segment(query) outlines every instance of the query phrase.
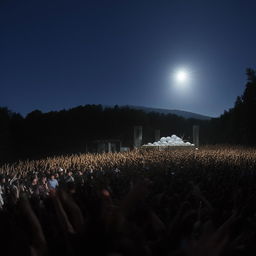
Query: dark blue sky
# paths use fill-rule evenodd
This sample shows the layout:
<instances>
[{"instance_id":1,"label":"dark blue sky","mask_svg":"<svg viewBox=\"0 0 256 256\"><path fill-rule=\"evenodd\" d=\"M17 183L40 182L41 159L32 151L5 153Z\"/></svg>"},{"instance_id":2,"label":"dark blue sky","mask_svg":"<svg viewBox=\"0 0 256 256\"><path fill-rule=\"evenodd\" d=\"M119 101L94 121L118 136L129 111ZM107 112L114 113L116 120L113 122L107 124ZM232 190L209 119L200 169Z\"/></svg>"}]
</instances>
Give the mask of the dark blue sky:
<instances>
[{"instance_id":1,"label":"dark blue sky","mask_svg":"<svg viewBox=\"0 0 256 256\"><path fill-rule=\"evenodd\" d=\"M0 0L0 106L6 106L12 110L24 114L38 108L43 111L58 110L92 103L108 105L116 104L123 105L128 104L161 108L186 110L212 116L218 116L226 109L232 107L237 96L243 92L246 80L245 71L247 67L255 68L256 54L256 21L255 17L256 1L236 0L229 1L163 0L148 1L138 0L73 1L57 0ZM191 73L188 88L183 90L178 89L170 76L178 67L186 67Z\"/></svg>"}]
</instances>

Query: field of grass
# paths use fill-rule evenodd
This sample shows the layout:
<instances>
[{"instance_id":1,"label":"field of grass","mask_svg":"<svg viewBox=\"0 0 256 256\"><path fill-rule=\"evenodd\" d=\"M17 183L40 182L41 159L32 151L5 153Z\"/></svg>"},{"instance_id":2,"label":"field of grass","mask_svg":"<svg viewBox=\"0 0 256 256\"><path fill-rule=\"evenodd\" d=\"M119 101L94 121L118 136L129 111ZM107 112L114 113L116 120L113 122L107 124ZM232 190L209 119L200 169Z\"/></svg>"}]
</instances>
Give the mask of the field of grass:
<instances>
[{"instance_id":1,"label":"field of grass","mask_svg":"<svg viewBox=\"0 0 256 256\"><path fill-rule=\"evenodd\" d=\"M136 150L126 153L85 154L48 158L35 161L26 161L13 164L6 164L0 167L0 172L10 180L15 178L19 181L7 192L5 208L6 216L2 223L18 223L10 234L10 238L24 227L19 224L20 217L16 214L24 203L24 195L31 200L31 205L37 214L42 226L42 231L47 239L50 250L55 252L56 240L59 249L65 252L66 248L61 235L55 237L55 231L62 235L63 229L69 235L70 229L83 236L85 240L72 244L73 239L68 245L70 249L87 252L91 255L107 255L102 253L110 250L121 252L117 255L186 255L192 256L207 255L250 255L252 251L256 251L255 241L256 233L256 194L255 190L256 178L256 150L249 148L217 146L213 147L203 147L198 150L193 149L171 150ZM41 200L28 190L24 190L24 186L30 189L32 180L36 177L40 179L44 176L49 178L51 174L59 174L58 178L67 176L67 171L72 171L75 182L69 186L63 182L54 193ZM61 220L68 222L67 215L70 219L69 226L60 227L56 224ZM82 173L83 183L78 182L79 173ZM141 254L138 248L148 248ZM35 216L32 210L28 214ZM176 251L184 254L172 254ZM127 248L132 252L127 254ZM122 241L129 241L128 245ZM6 230L10 229L9 225Z\"/></svg>"},{"instance_id":2,"label":"field of grass","mask_svg":"<svg viewBox=\"0 0 256 256\"><path fill-rule=\"evenodd\" d=\"M0 167L0 173L7 173L11 174L16 173L24 175L28 172L35 171L57 171L60 167L64 169L76 171L77 170L85 171L92 170L112 170L113 168L126 169L137 169L142 167L168 169L171 168L177 171L181 169L192 169L190 168L203 169L212 168L217 169L234 168L234 170L242 170L246 171L255 169L256 165L256 150L249 148L220 146L216 146L212 147L203 147L198 150L193 149L169 150L151 150L147 151L141 150L135 150L130 152L122 153L89 154L84 154L65 156L52 157L39 160L26 161L22 161L11 164L5 164Z\"/></svg>"}]
</instances>

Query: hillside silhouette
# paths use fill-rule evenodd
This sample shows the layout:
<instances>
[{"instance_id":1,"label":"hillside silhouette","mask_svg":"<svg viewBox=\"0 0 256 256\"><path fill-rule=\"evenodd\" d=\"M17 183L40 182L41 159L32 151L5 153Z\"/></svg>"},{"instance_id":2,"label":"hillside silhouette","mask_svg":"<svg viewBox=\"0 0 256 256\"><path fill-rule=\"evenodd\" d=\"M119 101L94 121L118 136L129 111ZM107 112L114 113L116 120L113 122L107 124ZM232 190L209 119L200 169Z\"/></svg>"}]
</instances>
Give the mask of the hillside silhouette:
<instances>
[{"instance_id":1,"label":"hillside silhouette","mask_svg":"<svg viewBox=\"0 0 256 256\"><path fill-rule=\"evenodd\" d=\"M90 145L96 140L106 140L111 139L120 140L123 146L133 148L133 127L137 125L143 126L143 143L153 142L155 130L160 128L161 136L166 136L175 134L187 140L192 141L192 125L200 125L200 144L231 144L248 145L252 146L256 145L256 124L255 120L256 106L256 74L254 69L246 69L247 81L243 94L237 97L234 107L229 110L224 112L219 118L213 118L209 120L202 120L191 118L187 119L173 114L166 114L141 110L125 106L104 107L101 105L88 105L80 106L67 110L55 111L44 113L39 110L34 110L25 117L13 112L5 107L0 108L0 158L2 162L7 161L25 158L35 158L45 156L85 152L90 151Z\"/></svg>"}]
</instances>

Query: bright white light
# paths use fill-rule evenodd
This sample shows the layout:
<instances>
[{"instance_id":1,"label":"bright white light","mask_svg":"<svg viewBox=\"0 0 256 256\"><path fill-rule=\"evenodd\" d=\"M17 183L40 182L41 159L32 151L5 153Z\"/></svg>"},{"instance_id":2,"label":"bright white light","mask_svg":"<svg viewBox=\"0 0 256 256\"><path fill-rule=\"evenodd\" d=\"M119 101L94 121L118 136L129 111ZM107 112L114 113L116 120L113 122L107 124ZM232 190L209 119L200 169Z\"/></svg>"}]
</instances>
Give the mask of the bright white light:
<instances>
[{"instance_id":1,"label":"bright white light","mask_svg":"<svg viewBox=\"0 0 256 256\"><path fill-rule=\"evenodd\" d=\"M170 72L169 75L167 83L167 88L171 94L171 97L173 97L173 100L189 100L191 103L191 100L196 98L198 94L198 92L196 92L197 87L196 80L196 76L195 67L189 66L191 65L183 64L185 65L180 65L172 68L171 74ZM177 99L175 98L177 95Z\"/></svg>"},{"instance_id":2,"label":"bright white light","mask_svg":"<svg viewBox=\"0 0 256 256\"><path fill-rule=\"evenodd\" d=\"M184 83L188 81L188 73L184 70L179 70L175 75L175 80L180 83Z\"/></svg>"}]
</instances>

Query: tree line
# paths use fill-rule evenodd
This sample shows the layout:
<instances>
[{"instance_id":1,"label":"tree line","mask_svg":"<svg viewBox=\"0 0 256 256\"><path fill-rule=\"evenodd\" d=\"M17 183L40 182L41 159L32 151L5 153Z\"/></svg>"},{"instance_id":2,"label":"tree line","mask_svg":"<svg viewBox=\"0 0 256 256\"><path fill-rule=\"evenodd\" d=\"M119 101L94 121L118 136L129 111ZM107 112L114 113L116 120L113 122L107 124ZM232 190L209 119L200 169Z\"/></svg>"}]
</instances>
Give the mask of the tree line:
<instances>
[{"instance_id":1,"label":"tree line","mask_svg":"<svg viewBox=\"0 0 256 256\"><path fill-rule=\"evenodd\" d=\"M225 112L218 118L212 119L209 125L208 129L211 136L210 142L216 144L220 143L231 144L245 145L254 146L256 145L256 71L249 68L246 70L247 80L243 94L240 96L238 96L235 102L234 107Z\"/></svg>"},{"instance_id":2,"label":"tree line","mask_svg":"<svg viewBox=\"0 0 256 256\"><path fill-rule=\"evenodd\" d=\"M25 117L13 112L5 107L0 108L0 161L6 161L15 160L23 158L34 158L53 155L85 152L94 141L111 139L120 140L123 146L129 147L133 147L133 127L137 125L143 126L143 143L153 142L155 130L160 128L161 136L167 136L175 134L187 140L192 141L192 125L200 125L200 144L233 144L248 145L252 146L256 144L256 124L255 120L256 106L256 72L252 69L246 69L247 81L243 94L237 98L234 107L225 112L218 118L214 118L210 120L187 119L173 114L163 114L155 112L147 113L142 110L133 109L133 108L116 106L112 107L105 107L101 105L91 105L79 106L68 110L54 111L43 113L38 110L33 111Z\"/></svg>"}]
</instances>

